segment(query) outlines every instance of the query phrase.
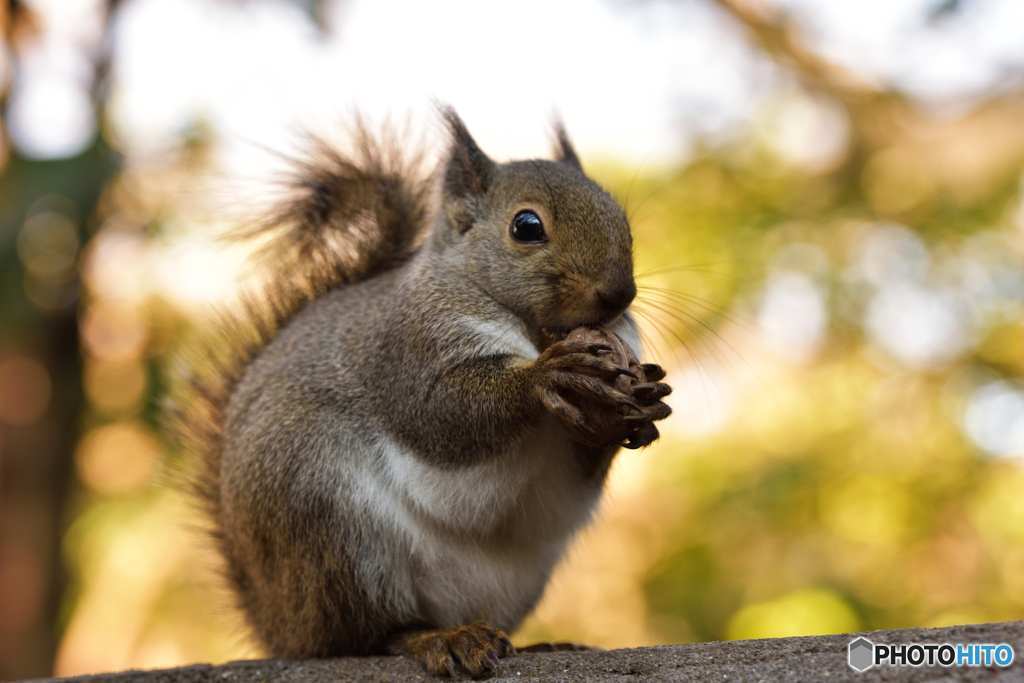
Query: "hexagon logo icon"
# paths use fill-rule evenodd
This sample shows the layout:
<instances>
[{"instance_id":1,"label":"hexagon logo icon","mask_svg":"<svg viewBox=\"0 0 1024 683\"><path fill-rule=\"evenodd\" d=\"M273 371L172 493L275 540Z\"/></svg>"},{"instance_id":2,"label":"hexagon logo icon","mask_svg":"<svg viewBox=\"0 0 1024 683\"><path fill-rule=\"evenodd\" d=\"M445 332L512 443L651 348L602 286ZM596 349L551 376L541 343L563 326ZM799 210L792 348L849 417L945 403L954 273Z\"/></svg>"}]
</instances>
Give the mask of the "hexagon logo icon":
<instances>
[{"instance_id":1,"label":"hexagon logo icon","mask_svg":"<svg viewBox=\"0 0 1024 683\"><path fill-rule=\"evenodd\" d=\"M873 654L874 646L872 642L862 637L861 637L849 643L848 650L848 662L850 666L856 670L861 672L867 669L873 665Z\"/></svg>"}]
</instances>

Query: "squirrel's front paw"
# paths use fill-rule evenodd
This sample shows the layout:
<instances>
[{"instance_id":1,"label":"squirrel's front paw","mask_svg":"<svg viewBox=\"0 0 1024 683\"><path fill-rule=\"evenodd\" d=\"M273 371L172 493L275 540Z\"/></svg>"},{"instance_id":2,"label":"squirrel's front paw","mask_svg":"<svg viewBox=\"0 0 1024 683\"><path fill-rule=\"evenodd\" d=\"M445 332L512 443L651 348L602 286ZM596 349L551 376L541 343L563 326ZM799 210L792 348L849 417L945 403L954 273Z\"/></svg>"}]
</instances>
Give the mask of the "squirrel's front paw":
<instances>
[{"instance_id":1,"label":"squirrel's front paw","mask_svg":"<svg viewBox=\"0 0 1024 683\"><path fill-rule=\"evenodd\" d=\"M653 421L664 419L672 410L659 400L671 392L671 387L658 381L666 375L660 367L652 364L641 365L632 350L620 337L606 330L581 327L570 333L565 340L553 343L536 361L541 373L538 390L542 404L558 418L570 436L582 444L598 447L620 444L630 448L645 447L659 436Z\"/></svg>"},{"instance_id":2,"label":"squirrel's front paw","mask_svg":"<svg viewBox=\"0 0 1024 683\"><path fill-rule=\"evenodd\" d=\"M392 653L410 657L419 661L433 674L454 677L459 666L475 678L493 675L497 668L498 660L516 651L507 637L501 630L493 628L482 620L459 628L408 632L394 636L389 644L389 649Z\"/></svg>"},{"instance_id":3,"label":"squirrel's front paw","mask_svg":"<svg viewBox=\"0 0 1024 683\"><path fill-rule=\"evenodd\" d=\"M623 419L634 425L635 429L622 445L627 448L636 449L650 444L659 437L659 433L653 422L664 419L671 414L671 408L660 400L672 392L671 386L659 381L666 376L665 370L655 364L641 364L638 373L640 379L630 385L630 393L635 401L641 406L640 414L627 416Z\"/></svg>"}]
</instances>

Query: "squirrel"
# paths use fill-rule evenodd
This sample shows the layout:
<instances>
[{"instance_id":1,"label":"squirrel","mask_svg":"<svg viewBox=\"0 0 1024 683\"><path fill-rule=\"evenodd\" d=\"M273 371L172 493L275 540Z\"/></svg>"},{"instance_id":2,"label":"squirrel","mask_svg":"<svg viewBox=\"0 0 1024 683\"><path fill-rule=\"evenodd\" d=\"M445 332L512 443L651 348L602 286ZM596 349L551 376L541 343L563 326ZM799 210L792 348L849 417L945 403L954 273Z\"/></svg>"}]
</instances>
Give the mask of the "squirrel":
<instances>
[{"instance_id":1,"label":"squirrel","mask_svg":"<svg viewBox=\"0 0 1024 683\"><path fill-rule=\"evenodd\" d=\"M516 651L507 637L535 605L570 539L591 517L618 448L646 446L659 435L653 424L672 412L661 400L671 392L658 365L632 363L610 356L612 335L639 349L638 331L628 308L635 297L631 230L622 206L586 175L562 125L555 124L555 159L496 163L480 149L453 108L441 107L450 143L436 173L416 175L414 161L360 128L351 154L318 141L312 156L298 163L288 198L244 234L265 239L270 290L242 316L247 325L224 323L215 370L192 380L190 398L178 404L178 427L200 464L196 485L240 608L268 655L290 658L393 654L417 659L433 674L493 674L499 659ZM577 328L596 331L599 341L566 338Z\"/></svg>"}]
</instances>

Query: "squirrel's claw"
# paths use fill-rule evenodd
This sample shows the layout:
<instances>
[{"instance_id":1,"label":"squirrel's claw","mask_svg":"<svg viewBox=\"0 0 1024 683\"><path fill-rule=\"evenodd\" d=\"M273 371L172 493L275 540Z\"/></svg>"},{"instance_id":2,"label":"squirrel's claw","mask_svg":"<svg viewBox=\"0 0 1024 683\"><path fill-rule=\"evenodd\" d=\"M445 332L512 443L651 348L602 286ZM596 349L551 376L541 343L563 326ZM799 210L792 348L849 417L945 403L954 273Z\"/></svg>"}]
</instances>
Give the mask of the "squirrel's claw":
<instances>
[{"instance_id":1,"label":"squirrel's claw","mask_svg":"<svg viewBox=\"0 0 1024 683\"><path fill-rule=\"evenodd\" d=\"M647 422L638 426L636 430L630 434L626 441L621 444L624 448L631 449L638 449L646 446L658 439L660 435L656 426L651 422Z\"/></svg>"},{"instance_id":2,"label":"squirrel's claw","mask_svg":"<svg viewBox=\"0 0 1024 683\"><path fill-rule=\"evenodd\" d=\"M599 377L613 382L619 375L624 374L636 377L633 373L627 369L622 368L609 361L594 355L581 353L559 356L548 361L548 367L554 370L562 370L569 371L575 374Z\"/></svg>"},{"instance_id":3,"label":"squirrel's claw","mask_svg":"<svg viewBox=\"0 0 1024 683\"><path fill-rule=\"evenodd\" d=\"M632 389L634 396L641 398L650 398L659 399L669 395L673 392L670 385L663 383L645 383L636 385Z\"/></svg>"},{"instance_id":4,"label":"squirrel's claw","mask_svg":"<svg viewBox=\"0 0 1024 683\"><path fill-rule=\"evenodd\" d=\"M454 659L450 656L444 656L438 669L432 672L441 675L446 675L451 678L456 677L456 669ZM429 662L427 662L428 669L432 668Z\"/></svg>"},{"instance_id":5,"label":"squirrel's claw","mask_svg":"<svg viewBox=\"0 0 1024 683\"><path fill-rule=\"evenodd\" d=\"M644 408L644 412L650 421L660 421L670 416L673 410L667 405L659 401Z\"/></svg>"},{"instance_id":6,"label":"squirrel's claw","mask_svg":"<svg viewBox=\"0 0 1024 683\"><path fill-rule=\"evenodd\" d=\"M666 372L659 365L651 363L643 363L641 367L647 382L659 382L666 377Z\"/></svg>"},{"instance_id":7,"label":"squirrel's claw","mask_svg":"<svg viewBox=\"0 0 1024 683\"><path fill-rule=\"evenodd\" d=\"M579 340L563 340L554 343L546 349L541 356L541 360L546 360L554 357L575 354L586 354L595 356L602 351L611 351L612 347L610 345L598 342L591 342Z\"/></svg>"},{"instance_id":8,"label":"squirrel's claw","mask_svg":"<svg viewBox=\"0 0 1024 683\"><path fill-rule=\"evenodd\" d=\"M668 417L672 411L670 407L659 401L638 409L639 414L622 416L623 421L637 423L659 421Z\"/></svg>"},{"instance_id":9,"label":"squirrel's claw","mask_svg":"<svg viewBox=\"0 0 1024 683\"><path fill-rule=\"evenodd\" d=\"M544 406L562 422L573 424L576 428L593 437L597 436L597 432L587 424L585 417L579 409L563 398L555 390L542 390L541 399Z\"/></svg>"},{"instance_id":10,"label":"squirrel's claw","mask_svg":"<svg viewBox=\"0 0 1024 683\"><path fill-rule=\"evenodd\" d=\"M392 638L389 647L390 652L419 660L431 674L455 678L459 665L475 679L496 673L499 659L516 652L511 642L503 632L482 621L457 628L420 631L400 634Z\"/></svg>"},{"instance_id":11,"label":"squirrel's claw","mask_svg":"<svg viewBox=\"0 0 1024 683\"><path fill-rule=\"evenodd\" d=\"M555 389L568 390L579 396L596 401L603 404L617 407L624 406L640 412L642 407L628 396L595 377L558 370L552 372L551 382Z\"/></svg>"},{"instance_id":12,"label":"squirrel's claw","mask_svg":"<svg viewBox=\"0 0 1024 683\"><path fill-rule=\"evenodd\" d=\"M534 366L538 372L537 389L544 407L559 419L571 438L585 445L602 447L620 444L629 448L641 448L658 438L658 431L649 423L666 418L672 410L659 400L671 393L671 386L657 381L667 374L656 364L633 365L635 370L621 366L606 355L597 355L611 348L607 344L578 340L562 340L551 345L541 353Z\"/></svg>"}]
</instances>

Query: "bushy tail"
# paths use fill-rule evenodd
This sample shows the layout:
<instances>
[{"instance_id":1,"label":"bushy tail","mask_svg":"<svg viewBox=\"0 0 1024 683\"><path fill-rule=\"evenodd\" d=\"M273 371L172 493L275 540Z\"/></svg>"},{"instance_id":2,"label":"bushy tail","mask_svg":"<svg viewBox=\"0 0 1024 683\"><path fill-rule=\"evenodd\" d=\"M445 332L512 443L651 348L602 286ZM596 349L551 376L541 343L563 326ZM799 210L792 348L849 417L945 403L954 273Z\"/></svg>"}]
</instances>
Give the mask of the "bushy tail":
<instances>
[{"instance_id":1,"label":"bushy tail","mask_svg":"<svg viewBox=\"0 0 1024 683\"><path fill-rule=\"evenodd\" d=\"M256 262L265 285L247 297L239 313L223 316L199 350L188 357L169 411L171 429L186 455L185 475L212 522L214 537L222 543L219 531L222 418L228 398L250 362L292 316L319 295L340 284L360 281L398 266L410 259L425 235L430 208L429 178L422 171L422 157L403 154L394 141L376 139L360 124L353 135L353 153L347 153L313 137L304 157L294 161L284 197L267 215L239 229L230 239L255 239L261 243Z\"/></svg>"},{"instance_id":2,"label":"bushy tail","mask_svg":"<svg viewBox=\"0 0 1024 683\"><path fill-rule=\"evenodd\" d=\"M267 216L240 230L237 237L265 240L260 266L272 273L276 294L290 301L286 308L299 306L338 284L358 281L395 267L410 258L423 233L429 210L427 181L423 173L421 157L405 154L394 140L376 138L360 123L353 133L353 153L349 155L319 138L310 138L305 157L294 161L286 195Z\"/></svg>"}]
</instances>

